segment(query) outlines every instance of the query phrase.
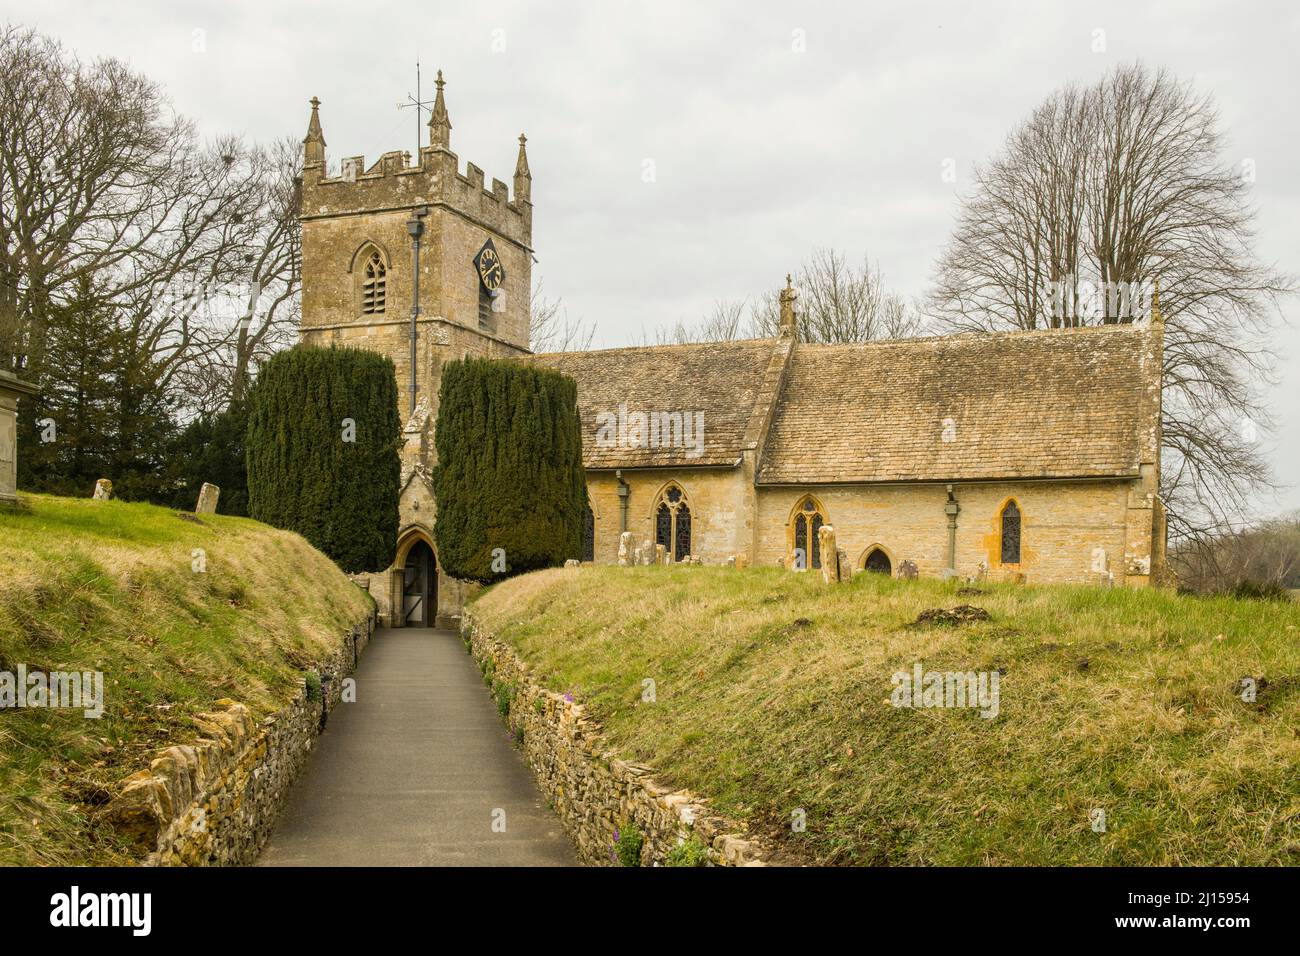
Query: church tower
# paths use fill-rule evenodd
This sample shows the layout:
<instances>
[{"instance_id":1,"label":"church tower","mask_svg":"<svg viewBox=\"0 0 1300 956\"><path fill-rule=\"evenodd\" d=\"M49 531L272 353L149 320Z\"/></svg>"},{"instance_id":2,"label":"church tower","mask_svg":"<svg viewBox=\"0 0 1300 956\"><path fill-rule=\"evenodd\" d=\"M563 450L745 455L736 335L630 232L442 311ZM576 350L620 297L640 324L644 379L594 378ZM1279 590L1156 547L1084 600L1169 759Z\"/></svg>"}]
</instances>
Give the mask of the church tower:
<instances>
[{"instance_id":1,"label":"church tower","mask_svg":"<svg viewBox=\"0 0 1300 956\"><path fill-rule=\"evenodd\" d=\"M521 134L512 198L505 183L495 178L486 190L483 170L468 162L462 174L457 156L451 149L451 125L440 70L435 101L428 123L428 142L414 163L407 151L389 151L368 167L363 156L345 157L337 170L328 170L318 100L313 98L308 131L304 140L300 215L302 227L302 341L313 345L344 344L375 349L391 357L397 367L403 417L409 412L409 335L414 273L409 221L416 216L423 222L419 269L420 316L417 325L417 398L432 399L435 348L445 344L464 354L497 355L528 349L532 252L531 174Z\"/></svg>"},{"instance_id":2,"label":"church tower","mask_svg":"<svg viewBox=\"0 0 1300 956\"><path fill-rule=\"evenodd\" d=\"M433 500L428 478L435 451L432 433L442 364L469 356L503 358L528 352L532 250L531 174L521 134L512 195L499 178L485 188L483 169L467 162L463 172L451 145L452 128L440 70L428 123L428 141L413 162L409 151L388 151L367 167L364 156L345 157L334 171L327 166L318 99L314 98L303 148L300 211L302 234L302 311L300 339L305 345L358 347L380 352L395 362L400 415L405 424L402 477L401 528L395 565L370 581L370 589L389 625L445 623L458 613L464 587L437 572L432 553ZM412 316L417 279L412 234L420 232L418 271L419 308L412 337ZM421 594L406 563L413 552L428 564L414 569L427 577Z\"/></svg>"}]
</instances>

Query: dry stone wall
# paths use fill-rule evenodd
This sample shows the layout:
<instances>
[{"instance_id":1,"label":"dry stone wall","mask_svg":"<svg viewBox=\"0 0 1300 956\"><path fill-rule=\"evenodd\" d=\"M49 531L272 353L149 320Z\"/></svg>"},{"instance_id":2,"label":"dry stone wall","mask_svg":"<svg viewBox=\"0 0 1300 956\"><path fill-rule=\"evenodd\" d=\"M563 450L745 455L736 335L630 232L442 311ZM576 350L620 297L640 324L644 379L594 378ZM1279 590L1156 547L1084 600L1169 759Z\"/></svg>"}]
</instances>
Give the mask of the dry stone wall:
<instances>
[{"instance_id":1,"label":"dry stone wall","mask_svg":"<svg viewBox=\"0 0 1300 956\"><path fill-rule=\"evenodd\" d=\"M671 865L689 841L705 850L708 864L729 866L764 865L765 849L734 824L712 813L704 800L688 792L661 786L654 780L651 768L620 759L598 724L577 701L543 688L511 646L495 637L466 609L462 617L462 635L496 697L544 796L559 816L585 865L618 865L617 836L631 824L643 835L640 866Z\"/></svg>"},{"instance_id":2,"label":"dry stone wall","mask_svg":"<svg viewBox=\"0 0 1300 956\"><path fill-rule=\"evenodd\" d=\"M244 865L253 861L265 843L288 794L331 710L342 700L344 684L374 632L373 615L346 631L334 652L315 667L319 681L303 679L291 704L259 721L245 705L229 699L218 700L213 711L194 718L201 737L190 744L171 746L157 755L148 768L125 779L121 790L104 811L117 830L141 848L146 866Z\"/></svg>"}]
</instances>

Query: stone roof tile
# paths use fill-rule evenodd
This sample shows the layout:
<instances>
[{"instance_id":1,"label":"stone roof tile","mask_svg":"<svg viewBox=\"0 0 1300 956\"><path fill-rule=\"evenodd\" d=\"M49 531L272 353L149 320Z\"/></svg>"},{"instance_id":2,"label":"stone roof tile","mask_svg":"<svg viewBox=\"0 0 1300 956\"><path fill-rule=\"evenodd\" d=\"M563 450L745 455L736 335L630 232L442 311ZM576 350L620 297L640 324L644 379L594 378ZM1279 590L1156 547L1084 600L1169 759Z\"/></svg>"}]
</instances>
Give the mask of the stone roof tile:
<instances>
[{"instance_id":1,"label":"stone roof tile","mask_svg":"<svg viewBox=\"0 0 1300 956\"><path fill-rule=\"evenodd\" d=\"M583 432L583 459L587 469L654 467L734 466L741 457L746 430L775 344L772 339L716 343L640 347L578 352L537 354L523 360L558 370L576 379ZM702 414L703 440L699 445L661 437L656 447L638 445L634 428L599 442L601 424L637 413L654 413Z\"/></svg>"},{"instance_id":2,"label":"stone roof tile","mask_svg":"<svg viewBox=\"0 0 1300 956\"><path fill-rule=\"evenodd\" d=\"M757 475L759 484L786 484L1124 476L1137 475L1155 411L1152 368L1156 360L1153 334L1145 327L1107 327L1081 329L965 335L844 345L799 345L795 351Z\"/></svg>"}]
</instances>

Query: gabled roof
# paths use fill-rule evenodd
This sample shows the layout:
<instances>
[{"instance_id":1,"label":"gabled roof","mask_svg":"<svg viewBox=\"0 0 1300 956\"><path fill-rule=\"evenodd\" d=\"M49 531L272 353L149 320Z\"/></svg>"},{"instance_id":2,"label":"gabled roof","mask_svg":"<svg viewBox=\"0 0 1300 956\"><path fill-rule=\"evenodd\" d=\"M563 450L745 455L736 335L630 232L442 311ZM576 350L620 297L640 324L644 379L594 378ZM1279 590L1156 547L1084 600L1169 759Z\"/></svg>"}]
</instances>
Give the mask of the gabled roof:
<instances>
[{"instance_id":1,"label":"gabled roof","mask_svg":"<svg viewBox=\"0 0 1300 956\"><path fill-rule=\"evenodd\" d=\"M843 345L796 344L786 364L789 340L772 339L535 355L525 358L576 378L587 469L735 466L745 450L761 444L757 484L822 484L1137 476L1141 463L1155 461L1159 410L1157 337L1145 326L1105 326L1091 328L961 335ZM601 422L618 419L620 412L703 412L705 448L700 456L676 444L651 447L597 441ZM769 406L773 420L763 439Z\"/></svg>"},{"instance_id":2,"label":"gabled roof","mask_svg":"<svg viewBox=\"0 0 1300 956\"><path fill-rule=\"evenodd\" d=\"M772 339L716 343L641 347L527 356L523 360L555 369L576 379L583 434L583 459L587 469L658 467L734 466L740 461L746 434L776 342ZM695 449L661 441L658 447L641 447L629 441L596 441L602 423L619 417L621 408L625 414L659 412L703 415L702 455Z\"/></svg>"},{"instance_id":3,"label":"gabled roof","mask_svg":"<svg viewBox=\"0 0 1300 956\"><path fill-rule=\"evenodd\" d=\"M1141 462L1152 460L1158 406L1156 337L1144 326L1109 326L1080 329L964 335L848 345L798 345L794 352L756 478L760 484L855 483L930 480L956 480L1136 476Z\"/></svg>"}]
</instances>

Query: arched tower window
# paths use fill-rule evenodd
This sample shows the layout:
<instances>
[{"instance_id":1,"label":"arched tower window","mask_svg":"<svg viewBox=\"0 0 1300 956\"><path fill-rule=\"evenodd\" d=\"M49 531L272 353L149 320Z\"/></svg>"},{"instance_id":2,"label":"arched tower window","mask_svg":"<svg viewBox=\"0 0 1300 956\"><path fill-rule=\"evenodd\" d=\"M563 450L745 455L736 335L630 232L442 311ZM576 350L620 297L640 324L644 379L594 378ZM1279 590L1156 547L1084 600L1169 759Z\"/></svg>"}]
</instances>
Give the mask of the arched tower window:
<instances>
[{"instance_id":1,"label":"arched tower window","mask_svg":"<svg viewBox=\"0 0 1300 956\"><path fill-rule=\"evenodd\" d=\"M386 312L386 263L382 254L378 249L371 247L361 253L362 266L360 276L360 305L363 314L377 314Z\"/></svg>"},{"instance_id":2,"label":"arched tower window","mask_svg":"<svg viewBox=\"0 0 1300 956\"><path fill-rule=\"evenodd\" d=\"M655 543L663 545L674 561L680 561L692 554L692 516L687 500L680 486L674 483L667 486L660 495L655 511Z\"/></svg>"},{"instance_id":3,"label":"arched tower window","mask_svg":"<svg viewBox=\"0 0 1300 956\"><path fill-rule=\"evenodd\" d=\"M818 501L808 494L797 503L791 517L789 547L792 566L797 566L802 554L802 567L807 568L819 569L822 565L818 532L823 525L828 523L826 513Z\"/></svg>"},{"instance_id":4,"label":"arched tower window","mask_svg":"<svg viewBox=\"0 0 1300 956\"><path fill-rule=\"evenodd\" d=\"M1010 500L1004 507L1001 514L1001 555L1000 560L1002 564L1019 564L1021 559L1021 514L1016 501Z\"/></svg>"}]
</instances>

